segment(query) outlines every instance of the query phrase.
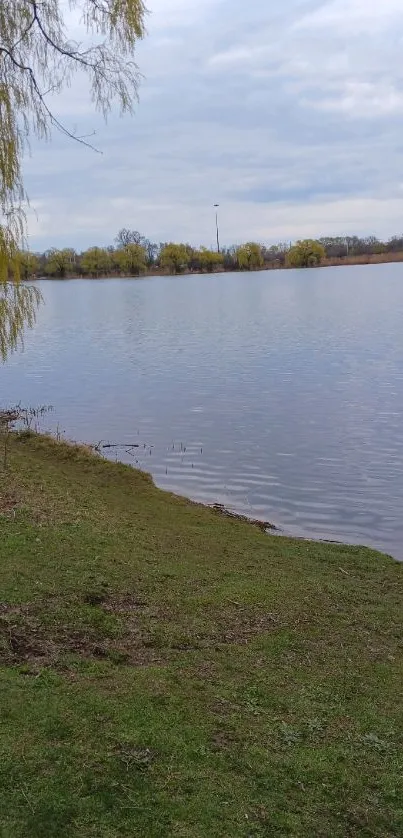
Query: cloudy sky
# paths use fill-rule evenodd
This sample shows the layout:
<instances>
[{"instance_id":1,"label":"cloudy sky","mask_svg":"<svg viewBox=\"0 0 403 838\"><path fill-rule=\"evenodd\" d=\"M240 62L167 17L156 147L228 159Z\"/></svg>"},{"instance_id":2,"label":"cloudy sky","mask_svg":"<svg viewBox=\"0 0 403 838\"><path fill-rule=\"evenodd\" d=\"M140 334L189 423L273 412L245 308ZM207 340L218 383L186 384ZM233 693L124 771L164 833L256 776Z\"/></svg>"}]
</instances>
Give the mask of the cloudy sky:
<instances>
[{"instance_id":1,"label":"cloudy sky","mask_svg":"<svg viewBox=\"0 0 403 838\"><path fill-rule=\"evenodd\" d=\"M29 226L31 249L70 245L79 250L95 244L111 244L120 226L134 228L155 241L179 240L210 246L214 241L214 203L219 203L222 240L226 245L252 239L267 243L307 236L354 233L387 236L403 231L403 0L191 0L149 0L148 37L137 49L137 61L144 76L134 117L111 116L106 126L94 113L80 77L54 106L66 126L82 134L96 131L95 141L102 155L87 150L56 134L49 144L34 144L24 167L31 203Z\"/></svg>"}]
</instances>

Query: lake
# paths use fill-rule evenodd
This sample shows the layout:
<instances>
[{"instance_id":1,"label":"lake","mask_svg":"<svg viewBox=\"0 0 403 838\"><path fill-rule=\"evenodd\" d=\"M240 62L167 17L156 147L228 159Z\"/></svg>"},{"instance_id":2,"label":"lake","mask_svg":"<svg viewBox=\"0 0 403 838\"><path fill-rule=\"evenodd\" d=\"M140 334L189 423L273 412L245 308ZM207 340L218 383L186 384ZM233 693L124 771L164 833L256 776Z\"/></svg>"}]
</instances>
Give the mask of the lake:
<instances>
[{"instance_id":1,"label":"lake","mask_svg":"<svg viewBox=\"0 0 403 838\"><path fill-rule=\"evenodd\" d=\"M26 335L24 351L14 354L0 370L0 399L2 406L51 404L56 409L41 422L44 429L59 429L67 438L87 442L136 443L139 449L112 448L110 454L149 471L158 485L207 503L220 502L242 513L272 521L287 534L371 545L403 560L403 264L390 264L313 270L154 278L37 282L45 299L35 328Z\"/></svg>"}]
</instances>

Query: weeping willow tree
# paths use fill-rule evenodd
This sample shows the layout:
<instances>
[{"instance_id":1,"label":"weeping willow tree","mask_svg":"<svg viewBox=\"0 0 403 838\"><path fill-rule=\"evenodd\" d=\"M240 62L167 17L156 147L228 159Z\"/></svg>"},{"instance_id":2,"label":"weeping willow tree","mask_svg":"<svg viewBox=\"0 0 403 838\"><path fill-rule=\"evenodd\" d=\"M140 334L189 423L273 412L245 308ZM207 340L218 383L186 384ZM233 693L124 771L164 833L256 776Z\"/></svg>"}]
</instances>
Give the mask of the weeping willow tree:
<instances>
[{"instance_id":1,"label":"weeping willow tree","mask_svg":"<svg viewBox=\"0 0 403 838\"><path fill-rule=\"evenodd\" d=\"M137 99L139 72L133 58L136 42L144 36L146 10L142 0L62 0L0 0L0 353L3 357L18 344L24 326L33 323L39 299L37 289L20 284L20 261L17 254L24 241L25 219L23 208L27 200L22 177L22 159L32 134L45 140L55 128L71 140L93 147L86 138L71 132L56 116L48 102L69 85L74 74L80 72L87 77L94 107L106 117L112 106L117 103L122 113L130 111ZM83 42L78 42L68 35L79 26L83 33Z\"/></svg>"}]
</instances>

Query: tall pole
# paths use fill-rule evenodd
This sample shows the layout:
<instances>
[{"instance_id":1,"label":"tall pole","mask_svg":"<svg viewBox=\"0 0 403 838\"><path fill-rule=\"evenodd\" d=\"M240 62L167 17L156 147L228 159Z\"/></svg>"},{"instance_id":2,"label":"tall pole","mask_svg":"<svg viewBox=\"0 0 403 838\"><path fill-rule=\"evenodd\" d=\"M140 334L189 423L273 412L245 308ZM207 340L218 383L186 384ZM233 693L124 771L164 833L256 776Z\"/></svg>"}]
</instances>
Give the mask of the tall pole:
<instances>
[{"instance_id":1,"label":"tall pole","mask_svg":"<svg viewBox=\"0 0 403 838\"><path fill-rule=\"evenodd\" d=\"M220 246L219 231L218 216L218 212L219 204L213 204L216 209L216 228L217 246L217 250L219 254L220 252Z\"/></svg>"}]
</instances>

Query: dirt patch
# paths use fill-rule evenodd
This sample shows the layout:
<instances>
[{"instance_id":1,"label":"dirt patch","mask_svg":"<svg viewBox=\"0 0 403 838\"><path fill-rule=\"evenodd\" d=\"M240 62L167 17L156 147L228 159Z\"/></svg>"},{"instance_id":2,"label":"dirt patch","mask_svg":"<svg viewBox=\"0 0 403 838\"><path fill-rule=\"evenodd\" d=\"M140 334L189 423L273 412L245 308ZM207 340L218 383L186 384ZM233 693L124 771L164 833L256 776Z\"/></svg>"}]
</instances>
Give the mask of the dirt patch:
<instances>
[{"instance_id":1,"label":"dirt patch","mask_svg":"<svg viewBox=\"0 0 403 838\"><path fill-rule=\"evenodd\" d=\"M0 663L8 665L28 664L35 668L51 667L64 669L66 665L65 660L66 655L74 655L86 659L107 659L116 664L128 663L132 665L143 665L155 662L160 659L155 650L147 645L147 637L143 635L141 627L129 626L126 635L119 639L103 636L102 631L90 626L77 629L70 625L55 622L45 623L41 618L41 608L37 606L12 606L2 603L0 607ZM57 614L56 605L53 601L52 606Z\"/></svg>"},{"instance_id":2,"label":"dirt patch","mask_svg":"<svg viewBox=\"0 0 403 838\"><path fill-rule=\"evenodd\" d=\"M211 740L211 744L213 751L220 752L232 750L238 743L239 740L236 735L234 731L223 729L219 729L213 733Z\"/></svg>"},{"instance_id":3,"label":"dirt patch","mask_svg":"<svg viewBox=\"0 0 403 838\"><path fill-rule=\"evenodd\" d=\"M211 704L211 710L213 714L221 719L230 720L233 715L239 713L241 709L239 705L222 698L219 698Z\"/></svg>"},{"instance_id":4,"label":"dirt patch","mask_svg":"<svg viewBox=\"0 0 403 838\"><path fill-rule=\"evenodd\" d=\"M161 661L161 657L153 648L148 646L140 638L136 641L132 638L121 643L107 639L99 640L79 632L58 630L54 633L47 633L40 627L36 626L31 622L18 626L0 623L0 663L8 665L15 665L27 663L40 668L49 667L60 669L69 668L64 659L67 654L76 655L84 659L102 659L109 660L116 665L127 664L134 666L147 665Z\"/></svg>"},{"instance_id":5,"label":"dirt patch","mask_svg":"<svg viewBox=\"0 0 403 838\"><path fill-rule=\"evenodd\" d=\"M273 630L279 623L279 617L270 613L256 613L240 607L222 610L201 607L196 613L178 610L166 604L149 604L140 597L128 595L123 597L107 598L100 602L98 597L85 598L86 605L93 606L96 619L85 624L82 618L79 626L62 622L66 612L66 603L51 598L45 602L20 606L0 602L0 662L7 665L27 664L35 668L51 667L61 669L69 668L66 660L70 654L85 659L106 659L117 665L140 666L167 662L181 653L207 649L219 650L229 645L246 645L256 636ZM111 636L98 618L102 613L117 616L117 631ZM54 619L49 620L50 611Z\"/></svg>"},{"instance_id":6,"label":"dirt patch","mask_svg":"<svg viewBox=\"0 0 403 838\"><path fill-rule=\"evenodd\" d=\"M122 762L127 772L134 769L141 772L147 771L151 766L155 760L156 756L156 752L149 748L140 748L135 746L131 746L127 743L119 744L114 747L114 753L118 759Z\"/></svg>"},{"instance_id":7,"label":"dirt patch","mask_svg":"<svg viewBox=\"0 0 403 838\"><path fill-rule=\"evenodd\" d=\"M143 613L149 606L148 602L140 596L127 594L119 597L105 597L102 603L102 606L105 611L118 614L124 614Z\"/></svg>"},{"instance_id":8,"label":"dirt patch","mask_svg":"<svg viewBox=\"0 0 403 838\"><path fill-rule=\"evenodd\" d=\"M239 608L235 611L227 612L222 613L215 623L216 635L219 643L226 644L244 645L258 635L264 634L278 626L279 622L279 617L272 613L252 613L245 609Z\"/></svg>"},{"instance_id":9,"label":"dirt patch","mask_svg":"<svg viewBox=\"0 0 403 838\"><path fill-rule=\"evenodd\" d=\"M18 500L15 495L11 494L4 493L0 493L0 515L7 515L11 513L18 505Z\"/></svg>"}]
</instances>

